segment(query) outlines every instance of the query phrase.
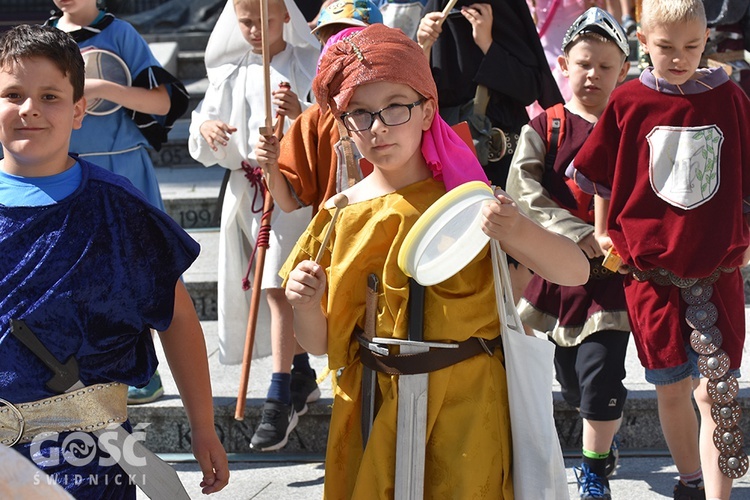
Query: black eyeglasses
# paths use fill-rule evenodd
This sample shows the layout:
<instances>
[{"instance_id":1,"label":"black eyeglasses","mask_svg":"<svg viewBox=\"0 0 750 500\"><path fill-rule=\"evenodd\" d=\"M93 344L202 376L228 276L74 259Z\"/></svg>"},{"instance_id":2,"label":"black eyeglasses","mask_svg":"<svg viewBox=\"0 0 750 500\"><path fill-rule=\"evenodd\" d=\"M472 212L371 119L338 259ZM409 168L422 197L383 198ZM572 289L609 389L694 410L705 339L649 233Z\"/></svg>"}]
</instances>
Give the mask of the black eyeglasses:
<instances>
[{"instance_id":1,"label":"black eyeglasses","mask_svg":"<svg viewBox=\"0 0 750 500\"><path fill-rule=\"evenodd\" d=\"M411 110L415 107L423 103L425 99L422 98L410 104L394 104L386 107L374 112L364 111L357 111L350 113L342 113L341 119L346 129L351 132L355 132L368 130L372 127L376 115L385 126L395 126L403 124L409 121L411 117Z\"/></svg>"}]
</instances>

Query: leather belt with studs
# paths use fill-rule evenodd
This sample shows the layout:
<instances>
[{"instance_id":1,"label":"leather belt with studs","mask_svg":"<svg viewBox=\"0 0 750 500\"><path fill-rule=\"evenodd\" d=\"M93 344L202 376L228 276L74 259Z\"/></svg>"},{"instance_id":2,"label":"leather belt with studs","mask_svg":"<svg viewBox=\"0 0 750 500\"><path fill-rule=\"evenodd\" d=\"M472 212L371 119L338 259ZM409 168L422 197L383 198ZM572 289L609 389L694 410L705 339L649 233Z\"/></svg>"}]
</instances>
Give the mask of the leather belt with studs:
<instances>
[{"instance_id":1,"label":"leather belt with studs","mask_svg":"<svg viewBox=\"0 0 750 500\"><path fill-rule=\"evenodd\" d=\"M657 284L665 286L672 285L681 289L681 296L688 306L685 313L685 320L693 330L690 336L690 344L693 350L699 354L698 368L702 376L707 379L707 390L712 402L711 415L717 426L714 432L713 441L719 453L719 468L724 475L733 479L741 477L747 472L749 464L748 457L743 449L744 441L743 434L739 427L741 409L736 400L739 389L737 379L729 372L730 362L728 355L720 347L722 343L722 334L715 324L718 318L718 310L710 300L713 294L713 285L719 278L722 272L732 272L735 268L719 268L706 278L682 278L665 269L654 269L646 271L633 270L634 278L639 281L650 280Z\"/></svg>"}]
</instances>

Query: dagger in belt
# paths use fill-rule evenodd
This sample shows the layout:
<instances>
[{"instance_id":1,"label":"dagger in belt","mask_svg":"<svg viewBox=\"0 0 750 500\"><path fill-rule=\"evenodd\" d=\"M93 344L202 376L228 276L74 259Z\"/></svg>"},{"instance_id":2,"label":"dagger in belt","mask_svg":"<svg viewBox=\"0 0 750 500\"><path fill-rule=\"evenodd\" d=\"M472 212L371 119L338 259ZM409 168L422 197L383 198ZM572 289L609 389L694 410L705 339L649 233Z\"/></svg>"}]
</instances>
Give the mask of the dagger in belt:
<instances>
[{"instance_id":1,"label":"dagger in belt","mask_svg":"<svg viewBox=\"0 0 750 500\"><path fill-rule=\"evenodd\" d=\"M99 439L102 448L113 457L134 483L150 498L156 500L190 500L175 470L137 440L122 426L118 425L93 431L98 437L107 432L106 439ZM79 371L76 359L72 356L64 362L60 362L44 345L23 320L11 320L11 333L16 338L42 361L55 374L46 383L47 388L57 393L71 392L86 387L79 379ZM128 460L132 455L120 452L127 445L140 460Z\"/></svg>"}]
</instances>

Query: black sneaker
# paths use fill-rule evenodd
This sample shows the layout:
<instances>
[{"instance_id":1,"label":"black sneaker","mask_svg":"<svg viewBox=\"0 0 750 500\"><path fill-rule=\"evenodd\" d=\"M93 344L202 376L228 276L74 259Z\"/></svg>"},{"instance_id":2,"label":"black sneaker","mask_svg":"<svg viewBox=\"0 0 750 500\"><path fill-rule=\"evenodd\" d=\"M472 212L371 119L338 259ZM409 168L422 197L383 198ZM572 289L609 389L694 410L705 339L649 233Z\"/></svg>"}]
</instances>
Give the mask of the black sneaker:
<instances>
[{"instance_id":1,"label":"black sneaker","mask_svg":"<svg viewBox=\"0 0 750 500\"><path fill-rule=\"evenodd\" d=\"M273 451L283 448L287 443L289 434L296 426L298 422L298 417L292 405L286 405L277 401L271 400L267 400L263 406L261 422L252 437L250 445L252 449L260 451Z\"/></svg>"},{"instance_id":2,"label":"black sneaker","mask_svg":"<svg viewBox=\"0 0 750 500\"><path fill-rule=\"evenodd\" d=\"M617 435L615 435L611 444L609 456L606 458L605 467L605 476L608 478L612 476L615 471L619 458L619 447L620 443Z\"/></svg>"},{"instance_id":3,"label":"black sneaker","mask_svg":"<svg viewBox=\"0 0 750 500\"><path fill-rule=\"evenodd\" d=\"M295 371L293 370L291 374L291 397L294 408L298 416L304 415L308 410L307 404L318 400L321 394L316 381L316 374L313 369L310 373L303 371Z\"/></svg>"},{"instance_id":4,"label":"black sneaker","mask_svg":"<svg viewBox=\"0 0 750 500\"><path fill-rule=\"evenodd\" d=\"M673 496L674 500L706 500L705 489L702 487L692 487L685 485L682 481L678 481L674 488L673 492Z\"/></svg>"},{"instance_id":5,"label":"black sneaker","mask_svg":"<svg viewBox=\"0 0 750 500\"><path fill-rule=\"evenodd\" d=\"M606 477L599 476L590 470L587 464L583 463L580 467L575 467L574 469L579 488L578 492L581 500L592 500L597 499L610 500L612 499L608 481Z\"/></svg>"}]
</instances>

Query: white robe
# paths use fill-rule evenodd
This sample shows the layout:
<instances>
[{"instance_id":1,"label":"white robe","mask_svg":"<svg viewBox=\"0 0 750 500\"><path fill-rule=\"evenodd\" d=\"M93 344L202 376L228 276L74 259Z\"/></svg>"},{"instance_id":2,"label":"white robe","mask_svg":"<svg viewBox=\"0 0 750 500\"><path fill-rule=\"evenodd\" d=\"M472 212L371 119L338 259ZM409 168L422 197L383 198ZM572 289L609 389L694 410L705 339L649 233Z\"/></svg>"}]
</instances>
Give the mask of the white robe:
<instances>
[{"instance_id":1,"label":"white robe","mask_svg":"<svg viewBox=\"0 0 750 500\"><path fill-rule=\"evenodd\" d=\"M260 213L253 213L251 209L262 209L263 198L245 177L241 164L243 160L256 167L254 148L259 138L259 128L265 125L265 104L262 56L254 53L239 31L233 6L230 0L212 34L205 54L209 85L204 98L192 114L188 149L194 159L206 166L217 164L231 171L223 204L220 230L217 313L221 363L236 364L242 362L251 291L242 291L242 282L260 225ZM310 38L301 42L299 20L304 20L293 2L289 0L287 7L292 18L289 29L285 28L286 49L272 58L270 66L271 89L277 89L280 82L288 82L300 99L303 109L309 106L306 100L310 92L320 47L305 24L303 29ZM275 207L271 221L271 235L263 270L262 289L282 287L278 271L311 218L311 206L287 214ZM217 119L237 128L220 155L216 155L198 131L203 121ZM255 357L270 354L270 341L256 336ZM285 130L291 125L287 118ZM290 39L300 43L295 46ZM259 326L265 318L258 319Z\"/></svg>"}]
</instances>

